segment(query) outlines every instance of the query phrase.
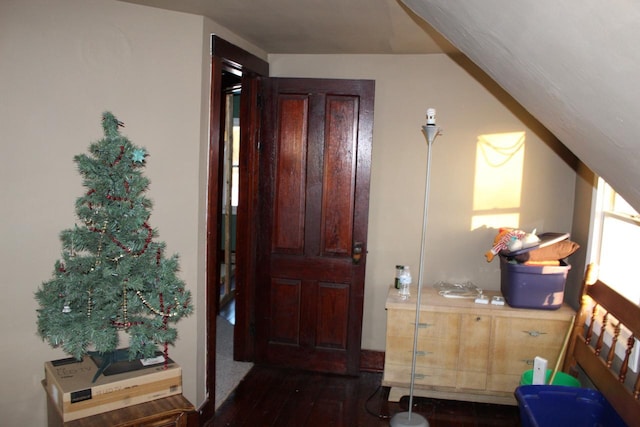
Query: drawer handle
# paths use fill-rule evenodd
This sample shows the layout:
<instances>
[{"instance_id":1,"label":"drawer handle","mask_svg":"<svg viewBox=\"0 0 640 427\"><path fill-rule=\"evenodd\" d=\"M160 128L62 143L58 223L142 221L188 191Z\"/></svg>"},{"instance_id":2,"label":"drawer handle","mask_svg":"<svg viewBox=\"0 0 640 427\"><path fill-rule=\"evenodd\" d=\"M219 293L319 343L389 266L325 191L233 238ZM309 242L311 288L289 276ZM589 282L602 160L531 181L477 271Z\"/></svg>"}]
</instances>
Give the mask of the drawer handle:
<instances>
[{"instance_id":1,"label":"drawer handle","mask_svg":"<svg viewBox=\"0 0 640 427\"><path fill-rule=\"evenodd\" d=\"M532 337L537 337L541 335L546 334L546 332L542 332L535 330L531 330L533 331L522 331L527 334Z\"/></svg>"},{"instance_id":2,"label":"drawer handle","mask_svg":"<svg viewBox=\"0 0 640 427\"><path fill-rule=\"evenodd\" d=\"M534 360L532 359L523 359L522 361L526 363L526 364L531 366L532 365L534 364Z\"/></svg>"},{"instance_id":3,"label":"drawer handle","mask_svg":"<svg viewBox=\"0 0 640 427\"><path fill-rule=\"evenodd\" d=\"M417 351L415 352L416 356L426 356L428 354L432 354L432 352L421 351Z\"/></svg>"},{"instance_id":4,"label":"drawer handle","mask_svg":"<svg viewBox=\"0 0 640 427\"><path fill-rule=\"evenodd\" d=\"M424 379L426 376L427 375L421 374L416 373L415 375L415 379Z\"/></svg>"},{"instance_id":5,"label":"drawer handle","mask_svg":"<svg viewBox=\"0 0 640 427\"><path fill-rule=\"evenodd\" d=\"M419 323L417 324L418 328L425 328L429 327L434 326L433 324L425 323Z\"/></svg>"}]
</instances>

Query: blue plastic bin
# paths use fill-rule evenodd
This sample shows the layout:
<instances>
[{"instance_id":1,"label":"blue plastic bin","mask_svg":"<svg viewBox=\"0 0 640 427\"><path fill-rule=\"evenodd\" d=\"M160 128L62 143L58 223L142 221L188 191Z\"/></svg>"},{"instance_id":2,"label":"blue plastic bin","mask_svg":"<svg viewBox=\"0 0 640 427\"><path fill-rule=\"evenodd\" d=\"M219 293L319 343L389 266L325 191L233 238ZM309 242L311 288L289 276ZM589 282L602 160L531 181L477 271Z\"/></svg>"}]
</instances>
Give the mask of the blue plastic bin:
<instances>
[{"instance_id":1,"label":"blue plastic bin","mask_svg":"<svg viewBox=\"0 0 640 427\"><path fill-rule=\"evenodd\" d=\"M515 395L518 402L522 427L604 427L626 427L627 425L600 392L596 390L564 386L524 385L516 388Z\"/></svg>"},{"instance_id":2,"label":"blue plastic bin","mask_svg":"<svg viewBox=\"0 0 640 427\"><path fill-rule=\"evenodd\" d=\"M521 308L555 310L560 308L563 303L566 278L571 267L562 259L559 266L534 266L522 264L509 263L504 256L500 256L501 272L501 291L507 302L512 307Z\"/></svg>"}]
</instances>

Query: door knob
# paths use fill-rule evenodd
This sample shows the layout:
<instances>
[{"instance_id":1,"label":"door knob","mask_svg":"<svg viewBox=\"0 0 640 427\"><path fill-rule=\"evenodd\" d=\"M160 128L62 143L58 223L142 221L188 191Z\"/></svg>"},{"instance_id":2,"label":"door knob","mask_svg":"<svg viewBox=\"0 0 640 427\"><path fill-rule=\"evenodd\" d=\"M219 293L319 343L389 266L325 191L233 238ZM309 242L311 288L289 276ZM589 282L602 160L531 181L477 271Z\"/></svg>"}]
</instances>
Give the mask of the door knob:
<instances>
[{"instance_id":1,"label":"door knob","mask_svg":"<svg viewBox=\"0 0 640 427\"><path fill-rule=\"evenodd\" d=\"M352 256L352 260L353 264L359 264L361 260L362 256L363 248L363 243L361 242L355 242L353 247Z\"/></svg>"}]
</instances>

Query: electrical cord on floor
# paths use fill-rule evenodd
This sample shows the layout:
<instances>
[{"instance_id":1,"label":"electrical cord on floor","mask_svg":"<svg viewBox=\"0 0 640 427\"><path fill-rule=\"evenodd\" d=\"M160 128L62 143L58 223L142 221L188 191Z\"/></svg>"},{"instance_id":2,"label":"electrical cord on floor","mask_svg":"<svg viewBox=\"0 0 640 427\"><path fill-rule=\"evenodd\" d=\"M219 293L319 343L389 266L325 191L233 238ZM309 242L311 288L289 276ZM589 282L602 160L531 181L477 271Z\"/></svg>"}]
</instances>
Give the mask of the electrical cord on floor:
<instances>
[{"instance_id":1,"label":"electrical cord on floor","mask_svg":"<svg viewBox=\"0 0 640 427\"><path fill-rule=\"evenodd\" d=\"M379 410L376 414L374 410L373 412L369 407L370 402L373 398L379 392L382 387L381 383L374 392L369 396L365 402L365 410L371 415L379 419L385 420L391 418L391 416L387 414L388 415L382 414Z\"/></svg>"}]
</instances>

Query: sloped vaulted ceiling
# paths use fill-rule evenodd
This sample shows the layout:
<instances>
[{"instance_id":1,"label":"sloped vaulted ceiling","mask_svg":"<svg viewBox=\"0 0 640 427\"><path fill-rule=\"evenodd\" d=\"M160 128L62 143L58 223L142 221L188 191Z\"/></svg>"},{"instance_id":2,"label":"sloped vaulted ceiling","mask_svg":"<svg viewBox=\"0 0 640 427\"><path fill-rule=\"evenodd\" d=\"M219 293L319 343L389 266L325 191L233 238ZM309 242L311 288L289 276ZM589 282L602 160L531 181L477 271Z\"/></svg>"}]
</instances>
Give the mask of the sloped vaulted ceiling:
<instances>
[{"instance_id":1,"label":"sloped vaulted ceiling","mask_svg":"<svg viewBox=\"0 0 640 427\"><path fill-rule=\"evenodd\" d=\"M596 1L518 0L487 0L465 1L441 0L274 0L260 3L250 0L119 0L207 16L270 53L385 53L389 54L454 52L457 48L481 68L552 132L578 157L595 172L604 178L636 208L640 211L640 2L629 0Z\"/></svg>"},{"instance_id":2,"label":"sloped vaulted ceiling","mask_svg":"<svg viewBox=\"0 0 640 427\"><path fill-rule=\"evenodd\" d=\"M551 131L589 167L606 180L638 210L640 210L640 3L618 0L607 2L588 0L569 2L546 0L490 0L461 2L448 0L401 0L479 66Z\"/></svg>"}]
</instances>

